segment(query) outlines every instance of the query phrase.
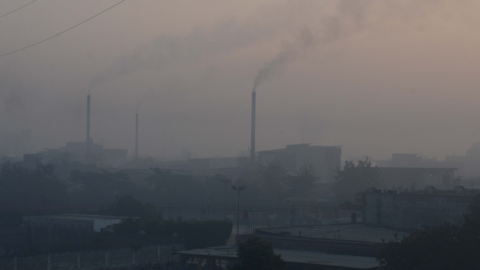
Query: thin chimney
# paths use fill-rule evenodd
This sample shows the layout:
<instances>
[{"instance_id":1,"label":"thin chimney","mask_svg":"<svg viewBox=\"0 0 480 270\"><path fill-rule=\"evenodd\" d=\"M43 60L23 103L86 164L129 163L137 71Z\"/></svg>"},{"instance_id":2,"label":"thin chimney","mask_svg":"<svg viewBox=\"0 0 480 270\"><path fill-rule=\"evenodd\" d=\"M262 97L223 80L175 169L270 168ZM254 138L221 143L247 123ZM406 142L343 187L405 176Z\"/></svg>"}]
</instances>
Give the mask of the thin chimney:
<instances>
[{"instance_id":1,"label":"thin chimney","mask_svg":"<svg viewBox=\"0 0 480 270\"><path fill-rule=\"evenodd\" d=\"M87 126L86 143L86 158L88 162L90 155L90 140L91 142L90 135L90 93L87 97Z\"/></svg>"},{"instance_id":2,"label":"thin chimney","mask_svg":"<svg viewBox=\"0 0 480 270\"><path fill-rule=\"evenodd\" d=\"M138 126L139 122L138 121L138 113L136 113L136 119L135 136L135 158L138 159Z\"/></svg>"},{"instance_id":3,"label":"thin chimney","mask_svg":"<svg viewBox=\"0 0 480 270\"><path fill-rule=\"evenodd\" d=\"M255 89L252 93L252 104L251 123L251 146L250 153L251 165L253 166L255 163L255 123L256 117L255 113L256 105L256 93Z\"/></svg>"}]
</instances>

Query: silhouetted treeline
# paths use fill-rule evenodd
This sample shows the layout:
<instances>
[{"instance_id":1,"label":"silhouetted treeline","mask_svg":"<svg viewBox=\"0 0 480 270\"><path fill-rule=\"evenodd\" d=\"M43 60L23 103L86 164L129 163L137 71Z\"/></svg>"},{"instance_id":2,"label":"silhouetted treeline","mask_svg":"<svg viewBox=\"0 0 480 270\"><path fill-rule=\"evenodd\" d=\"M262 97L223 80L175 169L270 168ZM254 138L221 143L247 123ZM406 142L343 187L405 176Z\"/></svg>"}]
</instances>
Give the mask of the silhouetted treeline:
<instances>
[{"instance_id":1,"label":"silhouetted treeline","mask_svg":"<svg viewBox=\"0 0 480 270\"><path fill-rule=\"evenodd\" d=\"M480 195L477 195L472 201L468 208L467 212L463 214L463 220L458 224L452 224L447 222L439 226L424 227L410 230L410 235L388 241L387 244L380 253L377 259L385 269L406 270L414 269L431 270L472 269L480 269L480 257L478 257L480 250Z\"/></svg>"},{"instance_id":2,"label":"silhouetted treeline","mask_svg":"<svg viewBox=\"0 0 480 270\"><path fill-rule=\"evenodd\" d=\"M129 195L144 202L152 202L151 207L169 204L184 204L197 205L201 204L236 205L237 199L237 192L233 191L231 187L233 179L226 179L221 175L217 175L200 179L187 175L174 174L172 171L152 168L152 175L144 179L144 183L140 184L133 182L125 172L90 172L75 170L71 172L67 182L63 182L55 176L53 165L44 165L40 164L34 169L28 169L6 161L0 168L0 208L13 208L21 206L28 206L40 209L68 206L72 209L84 206L90 208L97 208L104 207L124 195ZM275 160L252 171L245 170L236 184L246 185L246 189L241 192L241 204L246 205L273 204L282 204L289 198L317 198L320 187L316 182L321 178L315 175L315 169L312 164L306 163L300 167L296 175L288 175L279 161ZM352 162L347 161L343 170L338 169L335 190L340 197L348 197L373 185L378 181L378 169L372 166L370 160L361 161L356 167Z\"/></svg>"},{"instance_id":3,"label":"silhouetted treeline","mask_svg":"<svg viewBox=\"0 0 480 270\"><path fill-rule=\"evenodd\" d=\"M146 220L129 218L122 221L122 223L113 225L113 229L115 233L126 234L137 234L141 231L148 235L163 236L176 236L184 238L185 247L188 249L202 248L216 246L225 246L231 234L233 225L231 221L225 220L195 221L169 220Z\"/></svg>"},{"instance_id":4,"label":"silhouetted treeline","mask_svg":"<svg viewBox=\"0 0 480 270\"><path fill-rule=\"evenodd\" d=\"M38 164L36 169L30 170L21 166L8 162L1 164L0 175L0 206L8 207L35 206L39 208L46 207L47 204L63 205L69 202L69 196L66 185L57 178L54 173L54 169L53 165L46 165Z\"/></svg>"}]
</instances>

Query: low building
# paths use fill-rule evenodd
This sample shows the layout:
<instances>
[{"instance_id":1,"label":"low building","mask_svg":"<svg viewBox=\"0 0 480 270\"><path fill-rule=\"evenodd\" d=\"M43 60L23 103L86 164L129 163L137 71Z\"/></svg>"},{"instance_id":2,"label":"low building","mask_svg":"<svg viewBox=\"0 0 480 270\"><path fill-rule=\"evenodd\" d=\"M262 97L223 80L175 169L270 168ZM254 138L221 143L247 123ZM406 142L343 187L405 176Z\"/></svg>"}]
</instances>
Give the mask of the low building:
<instances>
[{"instance_id":1,"label":"low building","mask_svg":"<svg viewBox=\"0 0 480 270\"><path fill-rule=\"evenodd\" d=\"M32 216L27 216L23 217L23 226L27 229L27 233L29 240L34 247L40 247L50 249L56 247L79 247L88 245L92 243L94 239L94 233L103 231L109 226L120 223L125 217L90 215L64 214L66 215Z\"/></svg>"},{"instance_id":2,"label":"low building","mask_svg":"<svg viewBox=\"0 0 480 270\"><path fill-rule=\"evenodd\" d=\"M379 167L380 182L380 186L385 189L416 190L422 190L430 185L438 188L452 188L456 185L455 178L455 172L458 168L435 168L413 167Z\"/></svg>"},{"instance_id":3,"label":"low building","mask_svg":"<svg viewBox=\"0 0 480 270\"><path fill-rule=\"evenodd\" d=\"M306 163L311 163L315 168L315 172L316 176L321 177L321 182L328 183L334 182L335 173L337 168L341 168L341 147L337 146L314 146L308 143L304 143L302 144L288 145L283 149L279 149L263 151L258 152L258 164L264 166L275 160L279 161L289 174L293 175L297 173L298 169Z\"/></svg>"},{"instance_id":4,"label":"low building","mask_svg":"<svg viewBox=\"0 0 480 270\"><path fill-rule=\"evenodd\" d=\"M467 209L474 196L480 192L479 190L468 190L458 185L455 189L447 190L438 190L433 187L428 187L424 190L415 192L407 192L399 193L395 190L373 190L364 194L363 217L364 224L405 230L411 228L418 228L422 226L438 226L445 222L458 223L463 219L463 214Z\"/></svg>"},{"instance_id":5,"label":"low building","mask_svg":"<svg viewBox=\"0 0 480 270\"><path fill-rule=\"evenodd\" d=\"M34 165L38 162L41 162L55 164L64 164L74 162L86 163L91 164L93 163L103 167L118 167L128 161L128 149L114 149L106 148L102 145L92 141L90 144L90 151L88 160L86 152L87 146L86 142L68 142L66 145L59 148L46 149L35 154L30 154L24 155L24 163L28 166Z\"/></svg>"}]
</instances>

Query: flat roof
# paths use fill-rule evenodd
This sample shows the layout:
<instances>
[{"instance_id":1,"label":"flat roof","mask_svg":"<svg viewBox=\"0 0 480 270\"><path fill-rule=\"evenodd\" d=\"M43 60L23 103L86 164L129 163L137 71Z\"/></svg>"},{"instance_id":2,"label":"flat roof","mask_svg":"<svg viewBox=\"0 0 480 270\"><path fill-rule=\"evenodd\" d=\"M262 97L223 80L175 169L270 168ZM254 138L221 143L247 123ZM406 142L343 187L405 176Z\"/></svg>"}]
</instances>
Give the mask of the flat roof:
<instances>
[{"instance_id":1,"label":"flat roof","mask_svg":"<svg viewBox=\"0 0 480 270\"><path fill-rule=\"evenodd\" d=\"M307 251L283 249L274 248L274 254L280 254L284 260L288 263L313 264L317 265L338 267L338 266L356 269L374 269L380 266L380 265L374 257L368 257L347 255L331 254L323 252ZM225 246L223 247L216 247L176 252L176 254L203 257L212 257L229 260L237 259L236 246Z\"/></svg>"},{"instance_id":2,"label":"flat roof","mask_svg":"<svg viewBox=\"0 0 480 270\"><path fill-rule=\"evenodd\" d=\"M399 170L458 170L458 168L450 167L390 167L392 166L388 167L378 166L379 169Z\"/></svg>"},{"instance_id":3,"label":"flat roof","mask_svg":"<svg viewBox=\"0 0 480 270\"><path fill-rule=\"evenodd\" d=\"M287 145L286 148L284 148L268 150L257 151L257 153L267 153L286 152L295 152L299 149L320 149L325 148L323 149L332 148L342 148L342 146L321 146L306 144L299 144L297 145ZM299 146L306 146L303 148L297 146Z\"/></svg>"},{"instance_id":4,"label":"flat roof","mask_svg":"<svg viewBox=\"0 0 480 270\"><path fill-rule=\"evenodd\" d=\"M378 243L382 243L382 238L386 241L394 239L395 233L400 239L404 236L408 236L409 232L398 230L378 227L363 225L365 224L346 224L344 225L328 225L320 226L298 227L285 227L277 228L257 229L257 234L261 235L265 233L272 236L287 237L309 238L338 240L359 241Z\"/></svg>"}]
</instances>

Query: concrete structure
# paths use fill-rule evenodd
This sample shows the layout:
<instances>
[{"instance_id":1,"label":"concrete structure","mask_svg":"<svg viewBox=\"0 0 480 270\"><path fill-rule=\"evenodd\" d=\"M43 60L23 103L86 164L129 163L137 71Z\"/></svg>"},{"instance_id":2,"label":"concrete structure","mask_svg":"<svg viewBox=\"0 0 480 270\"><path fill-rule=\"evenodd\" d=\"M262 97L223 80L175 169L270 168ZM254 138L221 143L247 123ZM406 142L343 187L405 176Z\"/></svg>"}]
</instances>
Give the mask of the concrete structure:
<instances>
[{"instance_id":1,"label":"concrete structure","mask_svg":"<svg viewBox=\"0 0 480 270\"><path fill-rule=\"evenodd\" d=\"M258 165L266 165L274 160L278 160L290 174L294 175L303 164L310 162L314 165L317 176L321 177L321 182L335 182L334 178L336 169L341 167L341 147L337 146L313 146L307 143L302 144L288 145L283 149L260 151L258 157Z\"/></svg>"},{"instance_id":2,"label":"concrete structure","mask_svg":"<svg viewBox=\"0 0 480 270\"><path fill-rule=\"evenodd\" d=\"M479 190L467 190L459 186L455 190L445 191L439 191L432 187L428 187L424 191L414 192L399 193L395 190L383 191L385 190L375 190L364 194L363 222L368 225L372 225L405 230L411 228L418 228L422 226L435 226L443 224L445 222L457 223L461 221L463 217L462 215L467 209L474 195L478 194Z\"/></svg>"},{"instance_id":3,"label":"concrete structure","mask_svg":"<svg viewBox=\"0 0 480 270\"><path fill-rule=\"evenodd\" d=\"M66 214L64 215L38 216L27 216L23 217L23 222L22 226L26 227L28 232L28 237L32 245L43 248L83 246L93 243L94 233L99 232L107 228L108 226L119 223L124 217L89 215Z\"/></svg>"},{"instance_id":4,"label":"concrete structure","mask_svg":"<svg viewBox=\"0 0 480 270\"><path fill-rule=\"evenodd\" d=\"M434 186L438 188L452 188L456 185L455 180L455 174L456 168L431 168L409 167L379 167L379 172L381 181L380 186L385 189L397 189L422 190L428 186Z\"/></svg>"}]
</instances>

